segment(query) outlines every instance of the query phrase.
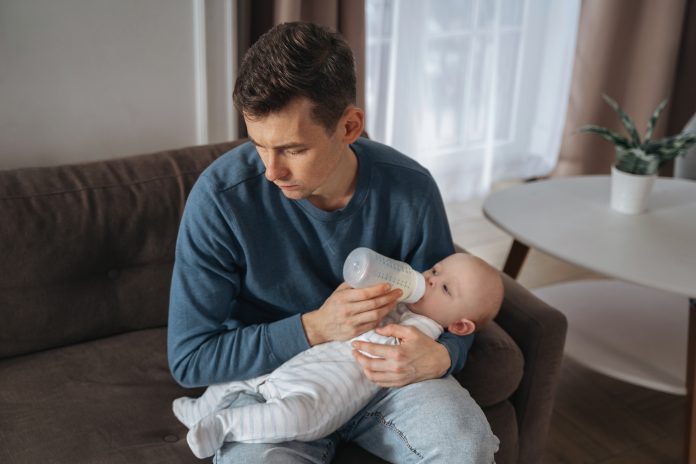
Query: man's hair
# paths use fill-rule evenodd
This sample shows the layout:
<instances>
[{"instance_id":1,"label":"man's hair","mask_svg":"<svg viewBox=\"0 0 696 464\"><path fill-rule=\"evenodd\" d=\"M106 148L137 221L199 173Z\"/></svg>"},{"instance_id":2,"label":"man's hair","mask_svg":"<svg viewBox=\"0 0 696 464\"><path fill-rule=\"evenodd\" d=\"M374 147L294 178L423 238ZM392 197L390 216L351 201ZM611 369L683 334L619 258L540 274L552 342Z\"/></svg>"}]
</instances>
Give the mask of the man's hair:
<instances>
[{"instance_id":1,"label":"man's hair","mask_svg":"<svg viewBox=\"0 0 696 464\"><path fill-rule=\"evenodd\" d=\"M312 118L328 131L332 131L348 106L356 101L356 80L354 60L351 49L341 35L314 24L302 22L292 22L275 26L260 37L245 54L235 86L233 97L236 108L249 117L263 117L284 107L296 98L307 98L314 103Z\"/></svg>"}]
</instances>

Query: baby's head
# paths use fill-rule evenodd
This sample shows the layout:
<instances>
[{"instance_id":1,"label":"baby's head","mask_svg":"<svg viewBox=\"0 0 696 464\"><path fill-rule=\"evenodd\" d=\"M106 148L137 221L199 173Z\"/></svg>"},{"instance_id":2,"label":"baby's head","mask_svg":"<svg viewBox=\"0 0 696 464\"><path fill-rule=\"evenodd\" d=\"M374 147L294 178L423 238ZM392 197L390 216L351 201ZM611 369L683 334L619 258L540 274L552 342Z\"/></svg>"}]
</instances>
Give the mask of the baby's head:
<instances>
[{"instance_id":1,"label":"baby's head","mask_svg":"<svg viewBox=\"0 0 696 464\"><path fill-rule=\"evenodd\" d=\"M479 329L496 316L503 299L503 287L502 280L498 271L479 258L463 253L455 253L442 260L423 273L426 281L426 289L423 298L408 306L413 312L433 319L449 331L458 335L466 335Z\"/></svg>"}]
</instances>

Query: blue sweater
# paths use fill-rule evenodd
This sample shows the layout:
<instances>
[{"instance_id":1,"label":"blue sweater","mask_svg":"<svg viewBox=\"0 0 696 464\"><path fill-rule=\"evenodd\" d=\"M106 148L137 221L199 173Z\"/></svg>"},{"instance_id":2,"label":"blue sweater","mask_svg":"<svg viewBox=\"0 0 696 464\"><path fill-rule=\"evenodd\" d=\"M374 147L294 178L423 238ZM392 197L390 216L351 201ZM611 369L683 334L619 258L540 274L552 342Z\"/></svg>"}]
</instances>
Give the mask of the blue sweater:
<instances>
[{"instance_id":1,"label":"blue sweater","mask_svg":"<svg viewBox=\"0 0 696 464\"><path fill-rule=\"evenodd\" d=\"M347 255L356 247L365 246L390 257L410 263L415 270L423 271L454 251L449 227L440 194L430 174L416 162L388 147L364 138L350 146L357 156L359 165L355 193L345 208L331 212L320 210L307 200L290 200L264 176L265 169L253 145L249 142L223 155L205 170L195 184L188 198L179 231L170 297L168 336L168 356L171 371L178 382L190 387L250 378L269 372L309 346L300 318L302 313L318 309L342 281L342 266ZM451 373L462 369L473 336L459 337L445 332L439 340L449 351L452 362Z\"/></svg>"}]
</instances>

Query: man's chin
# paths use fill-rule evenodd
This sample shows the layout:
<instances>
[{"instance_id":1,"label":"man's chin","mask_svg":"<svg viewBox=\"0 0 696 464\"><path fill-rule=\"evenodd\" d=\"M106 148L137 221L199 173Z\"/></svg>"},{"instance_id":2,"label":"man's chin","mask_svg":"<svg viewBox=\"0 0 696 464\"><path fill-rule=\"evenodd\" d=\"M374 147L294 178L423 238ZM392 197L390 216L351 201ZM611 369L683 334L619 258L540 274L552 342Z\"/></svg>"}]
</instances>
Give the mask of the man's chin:
<instances>
[{"instance_id":1,"label":"man's chin","mask_svg":"<svg viewBox=\"0 0 696 464\"><path fill-rule=\"evenodd\" d=\"M282 192L288 199L297 200L304 199L306 196L305 192L301 189L297 188L298 189L291 189L281 188L279 187Z\"/></svg>"}]
</instances>

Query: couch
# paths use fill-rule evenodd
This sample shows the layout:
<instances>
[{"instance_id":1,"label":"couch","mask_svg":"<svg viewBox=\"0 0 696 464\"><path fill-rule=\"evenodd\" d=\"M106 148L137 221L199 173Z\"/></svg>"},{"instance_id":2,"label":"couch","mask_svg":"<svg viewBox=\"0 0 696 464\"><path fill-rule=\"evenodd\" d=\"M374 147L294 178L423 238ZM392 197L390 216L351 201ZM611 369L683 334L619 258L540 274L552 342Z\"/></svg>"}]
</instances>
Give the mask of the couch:
<instances>
[{"instance_id":1,"label":"couch","mask_svg":"<svg viewBox=\"0 0 696 464\"><path fill-rule=\"evenodd\" d=\"M178 223L189 191L202 169L241 140L110 160L63 166L0 171L0 463L198 463L185 442L185 429L171 413L171 401L180 395L199 395L200 389L186 390L171 379L166 358L166 327L170 281ZM565 338L566 320L562 314L540 301L510 278L505 277L505 298L499 317L477 336L465 368L457 377L482 407L501 443L497 463L539 463L549 424ZM350 444L340 448L334 463L383 462Z\"/></svg>"}]
</instances>

